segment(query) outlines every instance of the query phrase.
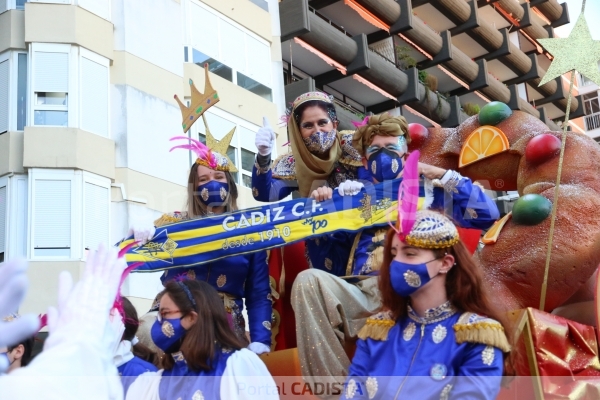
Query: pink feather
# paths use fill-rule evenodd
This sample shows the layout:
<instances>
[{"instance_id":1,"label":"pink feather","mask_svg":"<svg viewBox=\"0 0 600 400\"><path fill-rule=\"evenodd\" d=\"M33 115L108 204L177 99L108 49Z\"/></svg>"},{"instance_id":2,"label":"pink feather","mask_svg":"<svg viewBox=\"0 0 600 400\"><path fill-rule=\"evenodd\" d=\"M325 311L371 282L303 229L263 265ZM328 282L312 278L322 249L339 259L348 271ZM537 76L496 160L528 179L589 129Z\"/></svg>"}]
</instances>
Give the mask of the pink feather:
<instances>
[{"instance_id":1,"label":"pink feather","mask_svg":"<svg viewBox=\"0 0 600 400\"><path fill-rule=\"evenodd\" d=\"M407 157L403 170L403 179L399 187L398 204L399 238L404 241L405 236L409 234L413 227L416 219L416 212L418 207L419 195L419 179L418 164L420 155L419 151L414 151Z\"/></svg>"},{"instance_id":2,"label":"pink feather","mask_svg":"<svg viewBox=\"0 0 600 400\"><path fill-rule=\"evenodd\" d=\"M352 121L352 123L356 128L360 128L362 126L366 125L368 122L368 118L370 117L365 117L362 122L354 121Z\"/></svg>"},{"instance_id":3,"label":"pink feather","mask_svg":"<svg viewBox=\"0 0 600 400\"><path fill-rule=\"evenodd\" d=\"M199 141L195 139L185 136L177 136L170 138L170 141L183 139L184 140L188 140L189 144L174 146L169 151L176 149L184 149L193 151L200 159L206 160L213 169L217 167L217 162L210 149L206 145Z\"/></svg>"}]
</instances>

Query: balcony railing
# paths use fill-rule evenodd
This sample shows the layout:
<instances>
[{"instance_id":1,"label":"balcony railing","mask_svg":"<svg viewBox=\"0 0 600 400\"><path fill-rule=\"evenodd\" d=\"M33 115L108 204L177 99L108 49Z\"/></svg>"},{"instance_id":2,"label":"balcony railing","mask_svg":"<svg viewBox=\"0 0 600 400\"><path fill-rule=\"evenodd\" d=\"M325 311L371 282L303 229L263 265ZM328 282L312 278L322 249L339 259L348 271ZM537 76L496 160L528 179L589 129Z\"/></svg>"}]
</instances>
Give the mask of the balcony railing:
<instances>
[{"instance_id":1,"label":"balcony railing","mask_svg":"<svg viewBox=\"0 0 600 400\"><path fill-rule=\"evenodd\" d=\"M586 115L585 118L586 130L590 131L592 130L599 129L600 127L600 112L598 113L593 114L589 115Z\"/></svg>"}]
</instances>

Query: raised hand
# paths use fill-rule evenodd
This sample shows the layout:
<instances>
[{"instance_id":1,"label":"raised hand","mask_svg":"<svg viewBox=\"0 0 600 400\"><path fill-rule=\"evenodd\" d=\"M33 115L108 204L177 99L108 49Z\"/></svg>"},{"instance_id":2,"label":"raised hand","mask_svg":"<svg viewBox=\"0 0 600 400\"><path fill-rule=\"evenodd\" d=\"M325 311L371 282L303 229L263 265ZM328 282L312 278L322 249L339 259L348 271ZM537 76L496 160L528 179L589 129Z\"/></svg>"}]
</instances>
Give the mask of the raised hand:
<instances>
[{"instance_id":1,"label":"raised hand","mask_svg":"<svg viewBox=\"0 0 600 400\"><path fill-rule=\"evenodd\" d=\"M263 125L256 134L255 140L255 144L257 148L258 152L261 156L266 156L271 154L274 144L276 137L274 132L268 121L267 117L263 117Z\"/></svg>"}]
</instances>

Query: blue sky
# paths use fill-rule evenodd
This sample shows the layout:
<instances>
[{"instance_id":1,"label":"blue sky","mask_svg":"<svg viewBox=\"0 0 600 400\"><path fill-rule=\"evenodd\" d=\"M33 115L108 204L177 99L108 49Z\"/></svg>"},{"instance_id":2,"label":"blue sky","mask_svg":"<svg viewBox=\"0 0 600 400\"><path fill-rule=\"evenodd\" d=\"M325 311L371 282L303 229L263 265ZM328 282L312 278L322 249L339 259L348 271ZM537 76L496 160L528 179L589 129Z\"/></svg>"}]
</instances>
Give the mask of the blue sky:
<instances>
[{"instance_id":1,"label":"blue sky","mask_svg":"<svg viewBox=\"0 0 600 400\"><path fill-rule=\"evenodd\" d=\"M596 40L600 40L600 24L597 23L597 19L600 14L600 0L587 0L586 3L585 15L591 32L592 37ZM567 0L571 23L555 29L558 36L565 37L570 33L580 14L582 4L582 0Z\"/></svg>"}]
</instances>

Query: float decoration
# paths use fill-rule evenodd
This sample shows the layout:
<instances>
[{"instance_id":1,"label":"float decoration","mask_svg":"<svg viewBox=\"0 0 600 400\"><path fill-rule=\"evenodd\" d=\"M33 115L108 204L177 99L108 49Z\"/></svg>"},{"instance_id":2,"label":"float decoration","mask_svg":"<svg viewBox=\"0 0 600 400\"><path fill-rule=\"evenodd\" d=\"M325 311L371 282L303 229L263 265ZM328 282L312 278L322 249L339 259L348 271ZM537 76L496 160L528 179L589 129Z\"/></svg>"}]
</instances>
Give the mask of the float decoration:
<instances>
[{"instance_id":1,"label":"float decoration","mask_svg":"<svg viewBox=\"0 0 600 400\"><path fill-rule=\"evenodd\" d=\"M585 10L586 0L583 0L581 13L575 26L568 38L544 39L539 39L540 44L553 55L554 59L539 85L540 86L570 71L570 85L561 141L560 155L552 208L551 221L544 274L539 309L544 310L546 297L547 285L557 208L560 183L561 179L568 125L576 70L584 75L595 83L600 85L600 72L598 68L598 62L600 58L600 42L592 39L584 14Z\"/></svg>"}]
</instances>

